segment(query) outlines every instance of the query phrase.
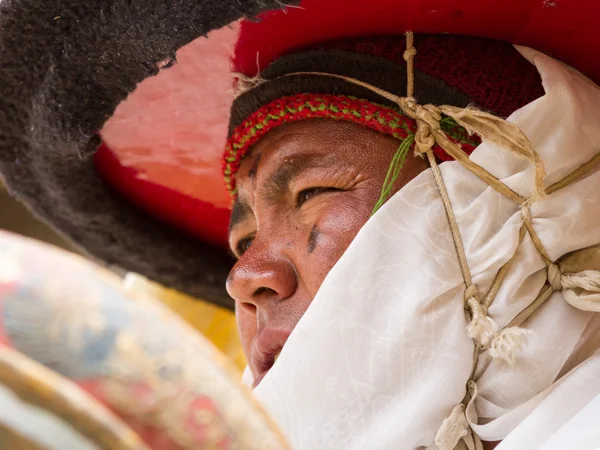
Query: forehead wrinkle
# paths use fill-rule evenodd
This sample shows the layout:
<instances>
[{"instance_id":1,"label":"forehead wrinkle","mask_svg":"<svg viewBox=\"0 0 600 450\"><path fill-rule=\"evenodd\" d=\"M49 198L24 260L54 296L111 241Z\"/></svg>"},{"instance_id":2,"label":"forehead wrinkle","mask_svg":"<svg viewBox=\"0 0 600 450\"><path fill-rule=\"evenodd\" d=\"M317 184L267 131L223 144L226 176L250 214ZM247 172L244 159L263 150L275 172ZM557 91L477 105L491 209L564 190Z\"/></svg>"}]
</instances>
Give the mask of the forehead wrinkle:
<instances>
[{"instance_id":1,"label":"forehead wrinkle","mask_svg":"<svg viewBox=\"0 0 600 450\"><path fill-rule=\"evenodd\" d=\"M286 124L268 133L256 143L250 154L256 154L249 172L246 172L246 177L251 183L251 191L254 198L260 192L267 194L268 200L272 203L286 191L293 178L304 169L315 167L331 167L337 160L337 156L326 151L307 153L311 147L320 148L335 147L343 144L349 139L355 144L357 140L356 130L335 122L320 122L316 121L312 124L320 126L318 130L310 130L298 129L299 123ZM285 171L276 176L261 173L265 170L264 165L280 167L278 171L285 167ZM299 167L291 169L285 161L295 161ZM321 130L324 125L328 126ZM259 154L263 159L258 158ZM241 187L240 179L238 183ZM268 163L264 162L268 159Z\"/></svg>"}]
</instances>

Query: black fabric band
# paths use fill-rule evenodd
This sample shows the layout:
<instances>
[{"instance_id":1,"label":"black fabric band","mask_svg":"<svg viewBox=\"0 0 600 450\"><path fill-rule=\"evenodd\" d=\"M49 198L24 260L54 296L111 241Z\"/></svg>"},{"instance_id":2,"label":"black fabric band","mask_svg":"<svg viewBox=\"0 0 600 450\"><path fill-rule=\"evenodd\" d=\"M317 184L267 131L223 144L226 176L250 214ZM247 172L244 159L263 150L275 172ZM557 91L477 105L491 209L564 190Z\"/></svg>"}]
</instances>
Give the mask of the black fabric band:
<instances>
[{"instance_id":1,"label":"black fabric band","mask_svg":"<svg viewBox=\"0 0 600 450\"><path fill-rule=\"evenodd\" d=\"M250 115L265 105L281 97L304 93L320 94L349 95L390 106L394 104L368 89L337 78L314 75L305 75L283 76L287 74L302 72L320 72L346 76L360 80L400 96L406 96L406 67L383 58L331 49L324 49L297 53L280 58L261 73L261 77L267 81L238 97L234 102L231 112L229 128L229 134ZM471 101L467 96L443 82L415 69L415 91L421 104L449 104L465 108Z\"/></svg>"}]
</instances>

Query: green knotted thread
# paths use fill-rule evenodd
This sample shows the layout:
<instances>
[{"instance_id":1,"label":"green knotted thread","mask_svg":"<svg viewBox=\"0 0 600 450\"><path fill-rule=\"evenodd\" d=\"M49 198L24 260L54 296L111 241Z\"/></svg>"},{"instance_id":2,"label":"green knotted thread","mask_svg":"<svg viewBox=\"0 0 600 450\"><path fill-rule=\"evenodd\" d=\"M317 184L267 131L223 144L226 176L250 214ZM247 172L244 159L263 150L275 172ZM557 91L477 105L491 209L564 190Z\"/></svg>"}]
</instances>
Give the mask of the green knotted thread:
<instances>
[{"instance_id":1,"label":"green knotted thread","mask_svg":"<svg viewBox=\"0 0 600 450\"><path fill-rule=\"evenodd\" d=\"M381 192L379 199L375 205L371 215L374 215L377 211L390 197L395 183L400 173L405 161L407 155L413 144L415 137L414 135L408 135L402 142L398 148L390 164Z\"/></svg>"}]
</instances>

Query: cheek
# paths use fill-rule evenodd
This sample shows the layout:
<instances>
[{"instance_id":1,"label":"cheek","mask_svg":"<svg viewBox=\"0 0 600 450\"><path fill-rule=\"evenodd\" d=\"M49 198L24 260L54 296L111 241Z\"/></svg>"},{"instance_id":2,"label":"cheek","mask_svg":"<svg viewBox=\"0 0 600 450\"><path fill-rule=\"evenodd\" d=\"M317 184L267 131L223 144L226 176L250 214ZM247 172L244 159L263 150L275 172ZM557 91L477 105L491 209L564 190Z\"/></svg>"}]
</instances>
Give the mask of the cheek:
<instances>
[{"instance_id":1,"label":"cheek","mask_svg":"<svg viewBox=\"0 0 600 450\"><path fill-rule=\"evenodd\" d=\"M320 231L321 241L326 248L335 249L340 252L339 257L347 247L360 229L368 219L370 215L371 208L354 196L347 196L342 200L337 202L324 213L318 221L317 227Z\"/></svg>"},{"instance_id":2,"label":"cheek","mask_svg":"<svg viewBox=\"0 0 600 450\"><path fill-rule=\"evenodd\" d=\"M310 268L307 272L307 284L314 295L327 274L346 250L360 229L370 216L372 208L370 199L361 198L353 193L345 193L323 206L312 230L307 247L307 263Z\"/></svg>"}]
</instances>

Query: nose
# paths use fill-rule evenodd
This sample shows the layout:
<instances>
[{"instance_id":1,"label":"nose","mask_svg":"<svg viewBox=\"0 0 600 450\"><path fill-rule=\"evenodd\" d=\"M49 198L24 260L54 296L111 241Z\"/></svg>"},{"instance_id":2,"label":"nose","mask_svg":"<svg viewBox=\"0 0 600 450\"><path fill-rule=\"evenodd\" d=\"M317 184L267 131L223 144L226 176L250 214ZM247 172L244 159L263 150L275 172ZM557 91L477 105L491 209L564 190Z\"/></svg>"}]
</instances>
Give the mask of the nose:
<instances>
[{"instance_id":1,"label":"nose","mask_svg":"<svg viewBox=\"0 0 600 450\"><path fill-rule=\"evenodd\" d=\"M259 243L255 240L251 247L246 251L234 266L229 275L227 282L227 290L231 297L238 302L238 306L255 313L259 310L268 308L270 304L284 300L292 296L296 290L298 282L297 275L292 262L283 255L272 252L267 246L261 247Z\"/></svg>"}]
</instances>

